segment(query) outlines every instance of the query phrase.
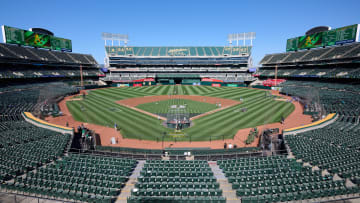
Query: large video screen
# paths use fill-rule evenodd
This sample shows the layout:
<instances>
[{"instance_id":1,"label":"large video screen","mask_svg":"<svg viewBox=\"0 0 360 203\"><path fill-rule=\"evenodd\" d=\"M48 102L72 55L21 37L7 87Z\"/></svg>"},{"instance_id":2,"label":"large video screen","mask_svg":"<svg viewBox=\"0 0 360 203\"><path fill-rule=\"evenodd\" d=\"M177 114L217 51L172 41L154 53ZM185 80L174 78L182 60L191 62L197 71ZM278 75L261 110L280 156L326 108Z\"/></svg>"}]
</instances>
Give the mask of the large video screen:
<instances>
[{"instance_id":1,"label":"large video screen","mask_svg":"<svg viewBox=\"0 0 360 203\"><path fill-rule=\"evenodd\" d=\"M52 36L43 34L39 34L31 31L15 28L3 25L2 28L5 43L22 45L49 49L67 51L72 51L72 45L71 40Z\"/></svg>"},{"instance_id":2,"label":"large video screen","mask_svg":"<svg viewBox=\"0 0 360 203\"><path fill-rule=\"evenodd\" d=\"M25 31L24 33L24 37L25 45L30 46L44 48L51 48L50 37L49 35L46 35L35 33L31 31Z\"/></svg>"},{"instance_id":3,"label":"large video screen","mask_svg":"<svg viewBox=\"0 0 360 203\"><path fill-rule=\"evenodd\" d=\"M312 35L306 36L304 36L298 37L298 44L297 49L303 49L319 47L323 46L323 43L322 32L318 33L316 33Z\"/></svg>"},{"instance_id":4,"label":"large video screen","mask_svg":"<svg viewBox=\"0 0 360 203\"><path fill-rule=\"evenodd\" d=\"M326 46L330 46L340 44L356 42L358 41L359 33L359 28L358 24L354 24L356 25L352 25L339 28L327 31L316 33L311 35L296 37L298 38L292 38L287 40L286 51L294 51L302 49L306 49Z\"/></svg>"}]
</instances>

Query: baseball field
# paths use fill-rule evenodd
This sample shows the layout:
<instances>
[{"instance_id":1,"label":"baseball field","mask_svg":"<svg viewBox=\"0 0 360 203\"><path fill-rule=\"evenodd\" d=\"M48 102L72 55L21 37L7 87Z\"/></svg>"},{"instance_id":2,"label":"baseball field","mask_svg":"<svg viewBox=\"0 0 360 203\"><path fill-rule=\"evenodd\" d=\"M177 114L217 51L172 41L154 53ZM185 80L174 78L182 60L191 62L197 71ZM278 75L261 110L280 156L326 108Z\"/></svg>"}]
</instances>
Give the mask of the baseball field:
<instances>
[{"instance_id":1,"label":"baseball field","mask_svg":"<svg viewBox=\"0 0 360 203\"><path fill-rule=\"evenodd\" d=\"M200 86L157 86L135 87L110 88L90 90L84 99L80 98L75 99L66 103L68 108L75 120L86 123L96 124L118 129L123 137L127 138L158 141L163 139L166 141L187 141L190 139L193 141L203 141L223 139L229 139L233 137L239 129L248 128L271 123L280 122L282 118L286 118L295 108L293 104L289 102L279 100L269 95L269 91L247 88L220 87ZM185 105L191 115L197 115L192 121L191 127L175 133L173 129L168 128L163 124L164 120L159 119L158 115L165 115L171 105Z\"/></svg>"}]
</instances>

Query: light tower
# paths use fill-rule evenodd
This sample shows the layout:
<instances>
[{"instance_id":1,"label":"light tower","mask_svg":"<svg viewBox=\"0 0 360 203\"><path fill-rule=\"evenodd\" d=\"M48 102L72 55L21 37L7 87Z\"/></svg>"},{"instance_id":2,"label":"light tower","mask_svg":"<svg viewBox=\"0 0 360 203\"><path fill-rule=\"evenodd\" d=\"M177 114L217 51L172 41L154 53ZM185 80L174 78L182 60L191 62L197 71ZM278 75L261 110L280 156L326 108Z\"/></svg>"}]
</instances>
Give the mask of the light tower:
<instances>
[{"instance_id":1,"label":"light tower","mask_svg":"<svg viewBox=\"0 0 360 203\"><path fill-rule=\"evenodd\" d=\"M245 33L238 33L228 34L228 38L227 42L228 40L231 47L233 41L236 41L236 46L239 46L239 41L243 41L243 46L247 45L246 44L246 41L249 40L250 40L250 46L252 46L252 39L253 41L256 37L256 33L254 32L249 32Z\"/></svg>"},{"instance_id":2,"label":"light tower","mask_svg":"<svg viewBox=\"0 0 360 203\"><path fill-rule=\"evenodd\" d=\"M105 46L114 46L114 41L119 43L115 46L122 46L127 47L127 44L129 40L127 34L123 34L107 33L103 33L101 34L103 41L104 39ZM105 53L105 57L104 62L106 66L106 67L110 67L109 66L108 54L106 50ZM111 45L106 44L110 41L111 41Z\"/></svg>"},{"instance_id":3,"label":"light tower","mask_svg":"<svg viewBox=\"0 0 360 203\"><path fill-rule=\"evenodd\" d=\"M256 33L254 32L247 32L245 33L236 33L228 34L227 40L229 43L229 47L232 47L233 43L233 41L236 41L236 46L239 46L239 41L241 42L242 40L244 48L246 48L245 46L248 46L249 42L246 41L250 41L250 45L252 48L253 44L253 41L256 37ZM248 61L248 65L252 66L252 57L250 53L249 54ZM247 50L249 50L249 48L247 47Z\"/></svg>"},{"instance_id":4,"label":"light tower","mask_svg":"<svg viewBox=\"0 0 360 203\"><path fill-rule=\"evenodd\" d=\"M123 34L107 33L102 33L102 38L105 42L105 46L107 46L107 41L111 41L111 46L114 46L114 41L117 42L118 42L118 46L121 46L121 42L123 42L123 46L126 47L129 40L128 41L128 36L127 34Z\"/></svg>"}]
</instances>

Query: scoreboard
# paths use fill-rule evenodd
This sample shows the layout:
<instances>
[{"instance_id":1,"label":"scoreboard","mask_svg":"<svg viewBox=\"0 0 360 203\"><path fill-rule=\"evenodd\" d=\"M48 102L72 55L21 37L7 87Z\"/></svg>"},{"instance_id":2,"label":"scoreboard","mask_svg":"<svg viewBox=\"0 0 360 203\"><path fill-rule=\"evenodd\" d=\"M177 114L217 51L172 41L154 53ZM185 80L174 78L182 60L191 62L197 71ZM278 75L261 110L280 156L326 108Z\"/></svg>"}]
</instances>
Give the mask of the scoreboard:
<instances>
[{"instance_id":1,"label":"scoreboard","mask_svg":"<svg viewBox=\"0 0 360 203\"><path fill-rule=\"evenodd\" d=\"M294 51L304 49L314 48L318 47L331 46L340 44L356 42L358 41L359 31L359 24L354 24L356 25L352 25L339 28L327 31L311 34L313 35L307 35L289 39L287 40L286 51Z\"/></svg>"},{"instance_id":2,"label":"scoreboard","mask_svg":"<svg viewBox=\"0 0 360 203\"><path fill-rule=\"evenodd\" d=\"M71 40L52 36L50 35L36 33L28 30L25 30L11 27L3 25L2 28L4 43L15 44L49 49L65 51L72 51L72 45Z\"/></svg>"},{"instance_id":3,"label":"scoreboard","mask_svg":"<svg viewBox=\"0 0 360 203\"><path fill-rule=\"evenodd\" d=\"M54 50L62 50L71 51L72 49L72 45L71 40L66 39L57 37L51 36L51 48Z\"/></svg>"},{"instance_id":4,"label":"scoreboard","mask_svg":"<svg viewBox=\"0 0 360 203\"><path fill-rule=\"evenodd\" d=\"M3 35L4 41L4 43L19 44L23 43L24 41L24 30L22 30L15 28L4 26L2 26Z\"/></svg>"},{"instance_id":5,"label":"scoreboard","mask_svg":"<svg viewBox=\"0 0 360 203\"><path fill-rule=\"evenodd\" d=\"M296 38L290 38L292 39L288 39L287 42L286 50L289 51L296 51L298 46L298 39Z\"/></svg>"},{"instance_id":6,"label":"scoreboard","mask_svg":"<svg viewBox=\"0 0 360 203\"><path fill-rule=\"evenodd\" d=\"M325 46L331 46L336 44L336 32L337 32L335 28L334 30L330 30L325 32L323 32L323 41L325 42L324 45Z\"/></svg>"},{"instance_id":7,"label":"scoreboard","mask_svg":"<svg viewBox=\"0 0 360 203\"><path fill-rule=\"evenodd\" d=\"M349 43L354 42L358 34L358 25L351 25L353 26L348 26L336 29L336 44Z\"/></svg>"}]
</instances>

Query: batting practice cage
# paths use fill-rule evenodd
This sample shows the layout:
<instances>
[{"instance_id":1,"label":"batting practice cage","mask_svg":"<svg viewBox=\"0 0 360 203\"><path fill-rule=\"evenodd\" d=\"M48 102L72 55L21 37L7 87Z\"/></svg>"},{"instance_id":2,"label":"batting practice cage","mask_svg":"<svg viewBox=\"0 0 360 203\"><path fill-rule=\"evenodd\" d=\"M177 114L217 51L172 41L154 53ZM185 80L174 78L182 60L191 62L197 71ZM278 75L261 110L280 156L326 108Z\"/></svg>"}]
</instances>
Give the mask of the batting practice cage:
<instances>
[{"instance_id":1,"label":"batting practice cage","mask_svg":"<svg viewBox=\"0 0 360 203\"><path fill-rule=\"evenodd\" d=\"M168 128L172 128L177 130L181 130L190 127L190 116L187 110L186 104L184 105L171 105L169 108L167 115L167 119L166 123Z\"/></svg>"}]
</instances>

